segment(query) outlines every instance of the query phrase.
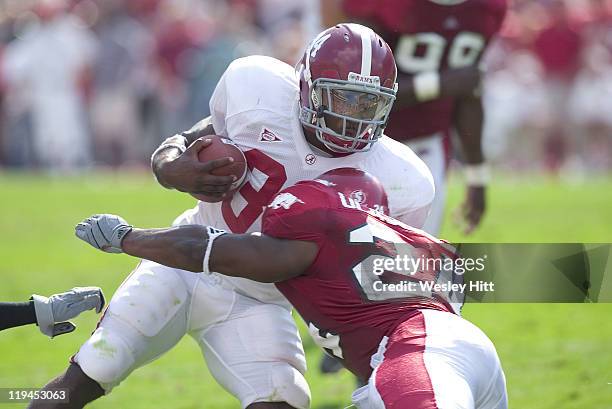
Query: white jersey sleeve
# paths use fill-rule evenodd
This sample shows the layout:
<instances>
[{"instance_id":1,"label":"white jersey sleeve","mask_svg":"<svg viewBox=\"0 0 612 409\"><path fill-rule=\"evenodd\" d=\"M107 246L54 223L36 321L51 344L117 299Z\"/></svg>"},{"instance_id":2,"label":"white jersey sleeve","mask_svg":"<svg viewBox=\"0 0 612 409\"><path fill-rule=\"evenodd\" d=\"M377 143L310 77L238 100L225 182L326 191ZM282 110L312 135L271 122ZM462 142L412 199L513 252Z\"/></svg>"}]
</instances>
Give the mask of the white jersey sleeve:
<instances>
[{"instance_id":1,"label":"white jersey sleeve","mask_svg":"<svg viewBox=\"0 0 612 409\"><path fill-rule=\"evenodd\" d=\"M250 56L234 60L226 70L219 81L210 100L210 109L213 127L218 134L234 139L250 133L248 128L249 124L261 122L261 116L266 116L266 122L274 121L274 116L278 115L279 120L287 116L287 101L293 100L296 92L296 76L294 68L274 58L263 56ZM255 132L258 137L260 129Z\"/></svg>"},{"instance_id":2,"label":"white jersey sleeve","mask_svg":"<svg viewBox=\"0 0 612 409\"><path fill-rule=\"evenodd\" d=\"M366 170L375 175L382 183L385 188L388 198L390 215L408 225L417 228L422 228L427 217L435 194L435 189L432 175L426 164L408 147L384 135L375 146L366 161L367 166Z\"/></svg>"}]
</instances>

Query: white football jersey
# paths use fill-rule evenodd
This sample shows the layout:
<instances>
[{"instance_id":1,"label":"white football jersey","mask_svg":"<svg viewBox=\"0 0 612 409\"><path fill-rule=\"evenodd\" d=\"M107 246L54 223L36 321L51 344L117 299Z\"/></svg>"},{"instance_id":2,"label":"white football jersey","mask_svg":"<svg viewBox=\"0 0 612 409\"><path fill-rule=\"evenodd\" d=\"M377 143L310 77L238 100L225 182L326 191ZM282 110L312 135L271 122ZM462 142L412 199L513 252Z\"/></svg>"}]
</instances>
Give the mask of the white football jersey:
<instances>
[{"instance_id":1,"label":"white football jersey","mask_svg":"<svg viewBox=\"0 0 612 409\"><path fill-rule=\"evenodd\" d=\"M218 203L200 202L181 223L194 223L207 225L237 233L260 231L263 211L279 191L299 181L312 179L329 170L342 167L350 167L362 169L376 176L385 187L391 215L409 225L419 227L423 225L434 196L434 186L432 176L428 168L408 147L385 136L375 143L370 151L337 158L324 156L307 143L299 119L299 81L293 67L274 58L263 56L250 56L233 61L219 81L210 102L212 123L216 133L228 137L244 152L247 159L249 174L245 182L232 198ZM283 298L273 285L254 282L243 278L226 277L242 293L265 302L278 302Z\"/></svg>"}]
</instances>

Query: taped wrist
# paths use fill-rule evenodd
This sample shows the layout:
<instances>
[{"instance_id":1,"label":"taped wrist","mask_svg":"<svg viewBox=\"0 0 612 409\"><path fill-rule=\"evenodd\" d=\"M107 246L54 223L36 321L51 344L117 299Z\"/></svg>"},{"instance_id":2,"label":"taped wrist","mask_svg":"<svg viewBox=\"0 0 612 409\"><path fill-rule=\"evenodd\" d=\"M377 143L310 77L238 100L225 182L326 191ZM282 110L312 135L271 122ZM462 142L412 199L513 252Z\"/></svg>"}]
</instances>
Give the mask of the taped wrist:
<instances>
[{"instance_id":1,"label":"taped wrist","mask_svg":"<svg viewBox=\"0 0 612 409\"><path fill-rule=\"evenodd\" d=\"M168 138L163 141L160 145L153 153L151 157L151 163L157 154L162 151L166 149L171 147L176 148L183 154L187 148L186 143L188 142L184 136L178 134Z\"/></svg>"},{"instance_id":2,"label":"taped wrist","mask_svg":"<svg viewBox=\"0 0 612 409\"><path fill-rule=\"evenodd\" d=\"M489 166L485 163L480 163L482 164L465 165L463 170L465 179L467 184L471 186L487 186L491 178Z\"/></svg>"},{"instance_id":3,"label":"taped wrist","mask_svg":"<svg viewBox=\"0 0 612 409\"><path fill-rule=\"evenodd\" d=\"M440 76L438 72L434 71L428 71L417 74L413 78L413 86L415 95L418 101L422 102L434 100L438 98L440 94Z\"/></svg>"},{"instance_id":4,"label":"taped wrist","mask_svg":"<svg viewBox=\"0 0 612 409\"><path fill-rule=\"evenodd\" d=\"M203 266L202 272L205 274L211 274L212 272L210 269L209 262L213 244L214 240L223 235L227 233L225 230L218 229L208 226L206 228L208 236L208 240L203 260Z\"/></svg>"}]
</instances>

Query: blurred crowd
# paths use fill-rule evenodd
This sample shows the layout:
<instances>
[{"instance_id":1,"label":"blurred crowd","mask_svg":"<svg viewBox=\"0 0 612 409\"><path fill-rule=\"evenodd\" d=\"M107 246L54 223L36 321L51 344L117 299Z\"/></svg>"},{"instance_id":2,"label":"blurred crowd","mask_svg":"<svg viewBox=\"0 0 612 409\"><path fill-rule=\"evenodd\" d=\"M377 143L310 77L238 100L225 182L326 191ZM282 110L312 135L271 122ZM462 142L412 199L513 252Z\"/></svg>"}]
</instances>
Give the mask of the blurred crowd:
<instances>
[{"instance_id":1,"label":"blurred crowd","mask_svg":"<svg viewBox=\"0 0 612 409\"><path fill-rule=\"evenodd\" d=\"M0 136L0 164L11 167L29 167L70 171L92 166L138 166L148 163L148 157L162 139L193 124L209 114L208 101L221 74L233 59L250 54L269 54L293 64L307 39L319 32L317 0L132 0L1 0L0 5Z\"/></svg>"},{"instance_id":2,"label":"blurred crowd","mask_svg":"<svg viewBox=\"0 0 612 409\"><path fill-rule=\"evenodd\" d=\"M593 173L605 173L612 170L612 0L513 0L500 35L490 48L486 58L488 72L484 89L487 118L485 126L485 148L489 158L498 164L514 171L542 170L555 175L583 176Z\"/></svg>"},{"instance_id":3,"label":"blurred crowd","mask_svg":"<svg viewBox=\"0 0 612 409\"><path fill-rule=\"evenodd\" d=\"M208 100L220 75L234 58L251 54L268 54L294 65L307 42L321 29L319 0L0 0L0 167L49 169L65 172L96 166L147 166L149 156L161 140L208 115ZM577 174L612 171L612 0L513 0L500 37L492 44L486 57L488 72L484 89L487 114L485 134L485 150L496 165L514 170L543 170L556 174L566 172Z\"/></svg>"}]
</instances>

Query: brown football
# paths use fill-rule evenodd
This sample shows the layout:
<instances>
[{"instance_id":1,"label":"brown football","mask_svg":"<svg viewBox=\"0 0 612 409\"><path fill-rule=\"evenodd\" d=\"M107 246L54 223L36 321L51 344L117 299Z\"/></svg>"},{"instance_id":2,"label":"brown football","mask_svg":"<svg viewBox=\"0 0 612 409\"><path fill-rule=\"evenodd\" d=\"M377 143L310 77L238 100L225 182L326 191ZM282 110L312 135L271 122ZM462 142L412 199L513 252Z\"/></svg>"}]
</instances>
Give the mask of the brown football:
<instances>
[{"instance_id":1,"label":"brown football","mask_svg":"<svg viewBox=\"0 0 612 409\"><path fill-rule=\"evenodd\" d=\"M222 167L214 169L211 173L218 176L225 176L234 175L236 179L228 193L230 195L242 185L247 174L247 164L245 155L230 139L217 135L209 135L204 138L212 139L212 143L198 152L198 159L202 162L206 162L227 157L231 157L235 160L231 163ZM217 202L224 199L221 199L201 194L191 194L196 198L202 201L209 202Z\"/></svg>"}]
</instances>

